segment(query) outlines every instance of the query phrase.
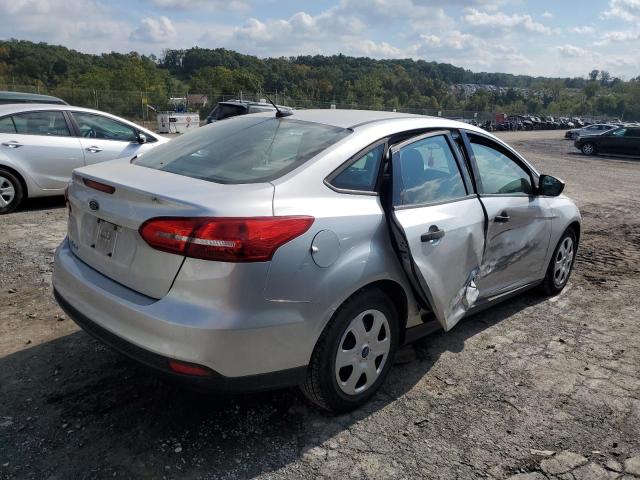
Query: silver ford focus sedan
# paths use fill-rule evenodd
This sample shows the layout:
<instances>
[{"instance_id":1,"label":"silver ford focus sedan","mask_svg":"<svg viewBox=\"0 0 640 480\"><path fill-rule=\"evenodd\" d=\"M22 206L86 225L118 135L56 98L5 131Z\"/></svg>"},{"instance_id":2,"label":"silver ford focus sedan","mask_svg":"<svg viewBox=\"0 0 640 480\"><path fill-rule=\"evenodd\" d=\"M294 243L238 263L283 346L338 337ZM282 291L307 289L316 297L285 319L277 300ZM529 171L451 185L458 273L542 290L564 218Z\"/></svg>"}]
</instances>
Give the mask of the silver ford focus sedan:
<instances>
[{"instance_id":1,"label":"silver ford focus sedan","mask_svg":"<svg viewBox=\"0 0 640 480\"><path fill-rule=\"evenodd\" d=\"M562 194L563 181L541 174L504 142L474 126L438 118L374 111L309 110L292 113L272 112L236 117L198 129L137 158L96 164L75 170L68 191L69 233L56 252L53 286L58 303L82 328L121 352L161 372L196 385L228 392L299 385L307 397L321 408L335 413L354 409L372 396L384 381L399 347L439 328L450 331L464 316L537 285L549 295L558 294L568 282L580 236L580 215L576 206Z\"/></svg>"}]
</instances>

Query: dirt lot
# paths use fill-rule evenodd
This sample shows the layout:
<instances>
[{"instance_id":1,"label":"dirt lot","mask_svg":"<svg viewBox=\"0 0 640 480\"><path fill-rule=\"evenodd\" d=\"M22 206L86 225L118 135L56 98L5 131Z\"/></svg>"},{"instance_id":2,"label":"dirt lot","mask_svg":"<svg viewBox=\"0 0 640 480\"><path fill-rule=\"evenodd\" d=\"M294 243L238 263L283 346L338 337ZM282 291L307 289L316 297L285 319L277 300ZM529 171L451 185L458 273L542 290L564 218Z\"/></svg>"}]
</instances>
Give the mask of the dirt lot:
<instances>
[{"instance_id":1,"label":"dirt lot","mask_svg":"<svg viewBox=\"0 0 640 480\"><path fill-rule=\"evenodd\" d=\"M411 361L394 367L384 389L364 408L347 416L327 417L309 408L294 390L226 398L206 397L183 392L156 379L83 333L55 306L50 287L53 250L64 236L66 213L61 199L31 202L26 209L0 219L0 478L190 478L299 477L364 478L417 477L450 479L505 478L521 473L520 478L614 478L640 470L640 444L640 161L580 156L559 132L514 132L501 135L543 171L567 180L567 193L577 201L585 219L575 272L564 294L548 300L532 292L465 320L448 334L435 334L404 353Z\"/></svg>"}]
</instances>

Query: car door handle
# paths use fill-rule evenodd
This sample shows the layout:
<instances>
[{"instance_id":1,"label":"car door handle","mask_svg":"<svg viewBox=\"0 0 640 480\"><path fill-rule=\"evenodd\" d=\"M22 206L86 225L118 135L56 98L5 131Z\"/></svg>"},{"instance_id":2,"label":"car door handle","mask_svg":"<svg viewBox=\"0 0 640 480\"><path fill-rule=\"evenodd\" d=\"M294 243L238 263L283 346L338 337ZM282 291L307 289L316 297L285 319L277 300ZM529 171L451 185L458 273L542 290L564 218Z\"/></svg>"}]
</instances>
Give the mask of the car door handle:
<instances>
[{"instance_id":1,"label":"car door handle","mask_svg":"<svg viewBox=\"0 0 640 480\"><path fill-rule=\"evenodd\" d=\"M86 148L86 150L92 153L97 153L102 151L102 149L96 146L93 146Z\"/></svg>"},{"instance_id":2,"label":"car door handle","mask_svg":"<svg viewBox=\"0 0 640 480\"><path fill-rule=\"evenodd\" d=\"M11 148L18 148L24 145L16 141L8 141L10 142L6 142L2 143L3 146Z\"/></svg>"},{"instance_id":3,"label":"car door handle","mask_svg":"<svg viewBox=\"0 0 640 480\"><path fill-rule=\"evenodd\" d=\"M440 239L445 236L445 231L440 229L437 225L432 225L429 227L429 231L421 235L421 242L428 242Z\"/></svg>"},{"instance_id":4,"label":"car door handle","mask_svg":"<svg viewBox=\"0 0 640 480\"><path fill-rule=\"evenodd\" d=\"M497 223L506 223L510 221L510 216L506 213L508 212L504 211L502 212L494 218L494 221Z\"/></svg>"}]
</instances>

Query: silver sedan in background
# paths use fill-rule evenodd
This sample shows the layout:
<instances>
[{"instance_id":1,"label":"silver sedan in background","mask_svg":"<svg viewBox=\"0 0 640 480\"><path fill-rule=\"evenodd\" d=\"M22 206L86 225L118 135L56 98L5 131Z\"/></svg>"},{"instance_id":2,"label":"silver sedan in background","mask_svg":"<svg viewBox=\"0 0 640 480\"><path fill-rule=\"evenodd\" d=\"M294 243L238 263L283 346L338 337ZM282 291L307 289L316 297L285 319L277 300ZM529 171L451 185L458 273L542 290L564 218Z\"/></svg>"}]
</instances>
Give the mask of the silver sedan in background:
<instances>
[{"instance_id":1,"label":"silver sedan in background","mask_svg":"<svg viewBox=\"0 0 640 480\"><path fill-rule=\"evenodd\" d=\"M62 195L71 178L71 172L76 168L121 157L131 158L169 140L131 122L104 112L66 105L40 104L0 104L0 214L8 213L16 209L25 198Z\"/></svg>"},{"instance_id":2,"label":"silver sedan in background","mask_svg":"<svg viewBox=\"0 0 640 480\"><path fill-rule=\"evenodd\" d=\"M85 330L127 355L174 378L227 392L299 385L310 400L326 411L339 412L356 408L372 396L384 381L399 347L434 330L434 325L448 331L469 314L537 285L548 294L558 294L567 284L580 237L580 214L573 202L561 194L565 184L550 175L540 175L525 159L499 139L474 126L444 119L387 112L326 110L305 110L240 116L200 128L133 161L126 159L76 169L70 186L68 235L56 252L53 285L58 304Z\"/></svg>"},{"instance_id":3,"label":"silver sedan in background","mask_svg":"<svg viewBox=\"0 0 640 480\"><path fill-rule=\"evenodd\" d=\"M620 125L612 124L593 124L585 127L567 130L565 133L565 138L575 140L578 136L594 135L598 135L616 128Z\"/></svg>"}]
</instances>

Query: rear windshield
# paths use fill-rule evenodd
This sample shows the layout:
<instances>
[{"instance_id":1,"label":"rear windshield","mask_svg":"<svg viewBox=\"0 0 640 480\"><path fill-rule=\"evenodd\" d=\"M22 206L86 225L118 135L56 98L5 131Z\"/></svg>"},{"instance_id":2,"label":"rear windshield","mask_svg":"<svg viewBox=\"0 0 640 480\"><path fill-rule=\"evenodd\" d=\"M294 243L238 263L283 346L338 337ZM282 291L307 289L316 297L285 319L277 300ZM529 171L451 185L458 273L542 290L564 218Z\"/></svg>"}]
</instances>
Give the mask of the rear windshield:
<instances>
[{"instance_id":1,"label":"rear windshield","mask_svg":"<svg viewBox=\"0 0 640 480\"><path fill-rule=\"evenodd\" d=\"M342 139L349 134L350 130L314 123L298 121L286 118L241 116L199 128L193 132L159 146L134 161L134 164L219 183L247 183L266 182L282 176Z\"/></svg>"}]
</instances>

